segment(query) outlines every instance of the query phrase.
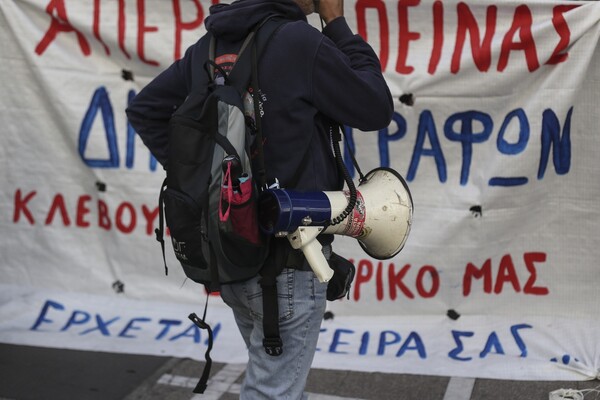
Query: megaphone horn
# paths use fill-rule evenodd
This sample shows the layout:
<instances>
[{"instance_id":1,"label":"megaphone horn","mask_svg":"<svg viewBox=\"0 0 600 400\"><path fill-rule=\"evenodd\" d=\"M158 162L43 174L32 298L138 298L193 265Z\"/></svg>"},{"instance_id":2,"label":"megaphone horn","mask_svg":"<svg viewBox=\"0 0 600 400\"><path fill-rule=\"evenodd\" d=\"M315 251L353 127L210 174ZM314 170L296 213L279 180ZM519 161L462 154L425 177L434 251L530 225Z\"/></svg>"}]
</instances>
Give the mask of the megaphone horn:
<instances>
[{"instance_id":1,"label":"megaphone horn","mask_svg":"<svg viewBox=\"0 0 600 400\"><path fill-rule=\"evenodd\" d=\"M342 214L347 207L350 195L349 191L339 192L303 192L281 189L273 189L263 192L259 200L259 223L262 230L268 234L287 235L293 248L301 248L314 271L316 264L320 264L315 272L322 282L330 279L332 274L322 254L320 246L315 239L320 233L345 235L356 238L363 249L369 256L378 259L388 259L393 257L403 249L409 234L412 222L413 206L411 194L407 184L400 174L393 169L381 167L370 171L358 186L355 206L346 218L339 223L331 222L332 217Z\"/></svg>"},{"instance_id":2,"label":"megaphone horn","mask_svg":"<svg viewBox=\"0 0 600 400\"><path fill-rule=\"evenodd\" d=\"M356 238L363 249L368 255L376 259L389 259L398 254L403 248L409 235L412 222L413 205L410 191L405 181L396 171L386 168L379 168L370 172L365 176L365 180L358 186L357 202L352 213L340 224L328 227L324 233L340 234ZM341 199L339 192L333 192L329 199L334 207L344 207L347 202L347 191ZM338 209L334 211L332 206L332 214L336 214Z\"/></svg>"}]
</instances>

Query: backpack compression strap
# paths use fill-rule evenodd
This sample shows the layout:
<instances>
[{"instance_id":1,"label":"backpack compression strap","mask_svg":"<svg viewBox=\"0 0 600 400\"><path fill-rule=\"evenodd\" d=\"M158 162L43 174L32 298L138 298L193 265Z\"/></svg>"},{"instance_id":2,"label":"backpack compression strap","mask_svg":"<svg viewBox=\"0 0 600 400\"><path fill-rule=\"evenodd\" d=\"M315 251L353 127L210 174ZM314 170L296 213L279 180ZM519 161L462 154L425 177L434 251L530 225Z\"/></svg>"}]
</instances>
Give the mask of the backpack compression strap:
<instances>
[{"instance_id":1,"label":"backpack compression strap","mask_svg":"<svg viewBox=\"0 0 600 400\"><path fill-rule=\"evenodd\" d=\"M163 213L164 201L164 191L167 185L167 179L165 178L161 187L159 197L158 211L159 217L159 226L155 230L156 239L161 245L163 259L165 271L165 275L168 275L168 269L166 261L165 247L164 234L164 217Z\"/></svg>"}]
</instances>

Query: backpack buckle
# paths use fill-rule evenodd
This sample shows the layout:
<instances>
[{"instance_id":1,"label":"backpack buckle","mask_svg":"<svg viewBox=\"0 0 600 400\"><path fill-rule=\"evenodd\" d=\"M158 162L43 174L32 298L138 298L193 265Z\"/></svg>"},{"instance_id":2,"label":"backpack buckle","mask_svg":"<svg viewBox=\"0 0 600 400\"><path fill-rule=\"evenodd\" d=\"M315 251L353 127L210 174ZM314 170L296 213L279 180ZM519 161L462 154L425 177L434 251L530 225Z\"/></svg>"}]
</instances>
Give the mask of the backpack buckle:
<instances>
[{"instance_id":1,"label":"backpack buckle","mask_svg":"<svg viewBox=\"0 0 600 400\"><path fill-rule=\"evenodd\" d=\"M281 187L278 178L275 178L269 182L266 183L264 188L268 190L271 189L278 189Z\"/></svg>"},{"instance_id":2,"label":"backpack buckle","mask_svg":"<svg viewBox=\"0 0 600 400\"><path fill-rule=\"evenodd\" d=\"M267 354L271 356L278 356L282 354L283 350L282 348L283 344L281 338L277 337L275 338L264 338L263 341L263 345Z\"/></svg>"}]
</instances>

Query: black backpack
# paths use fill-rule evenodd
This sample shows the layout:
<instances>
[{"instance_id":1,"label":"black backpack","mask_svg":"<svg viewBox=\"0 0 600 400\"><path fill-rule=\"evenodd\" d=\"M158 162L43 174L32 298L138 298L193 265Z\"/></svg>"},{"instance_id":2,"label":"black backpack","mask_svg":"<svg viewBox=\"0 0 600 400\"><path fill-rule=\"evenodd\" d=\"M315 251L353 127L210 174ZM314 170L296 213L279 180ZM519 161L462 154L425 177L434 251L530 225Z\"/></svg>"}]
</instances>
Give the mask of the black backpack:
<instances>
[{"instance_id":1,"label":"black backpack","mask_svg":"<svg viewBox=\"0 0 600 400\"><path fill-rule=\"evenodd\" d=\"M214 63L214 37L210 41L209 58L205 64L207 84L207 90L193 91L173 115L169 123L168 165L159 200L159 209L164 211L175 254L187 277L206 286L209 291L218 290L220 284L246 280L256 275L262 266L268 252L268 238L262 235L257 225L256 199L257 189L250 162L250 149L253 142L261 148L260 130L255 127L251 117L245 115L242 96L247 90L250 79L250 59L256 56L254 42L256 31L252 31L244 42L236 63L229 75ZM164 222L159 217L158 239L164 247ZM216 69L221 73L219 79L209 79Z\"/></svg>"},{"instance_id":2,"label":"black backpack","mask_svg":"<svg viewBox=\"0 0 600 400\"><path fill-rule=\"evenodd\" d=\"M156 230L156 236L162 247L164 266L167 274L164 234L166 221L175 254L188 278L205 286L208 292L218 291L221 284L243 281L260 274L263 293L265 349L268 354L276 356L282 353L282 344L279 334L277 297L275 279L285 264L286 252L274 248L284 248L279 244L270 246L270 242L282 242L262 234L258 226L256 204L258 192L266 183L259 109L257 61L260 53L273 33L286 21L280 18L268 18L260 23L248 36L243 43L233 68L227 73L214 63L216 43L213 36L204 40L200 51L208 56L204 66L207 80L197 87L171 117L168 134L169 145L166 178L161 188L159 200L159 226ZM204 393L212 362L209 354L212 347L212 330L205 321L206 307L203 319L193 313L188 316L198 327L208 331L209 340L204 373L193 392ZM249 83L254 103L254 119L244 113L244 96L248 91ZM251 163L250 151L257 151L257 163ZM221 72L215 80L215 71Z\"/></svg>"}]
</instances>

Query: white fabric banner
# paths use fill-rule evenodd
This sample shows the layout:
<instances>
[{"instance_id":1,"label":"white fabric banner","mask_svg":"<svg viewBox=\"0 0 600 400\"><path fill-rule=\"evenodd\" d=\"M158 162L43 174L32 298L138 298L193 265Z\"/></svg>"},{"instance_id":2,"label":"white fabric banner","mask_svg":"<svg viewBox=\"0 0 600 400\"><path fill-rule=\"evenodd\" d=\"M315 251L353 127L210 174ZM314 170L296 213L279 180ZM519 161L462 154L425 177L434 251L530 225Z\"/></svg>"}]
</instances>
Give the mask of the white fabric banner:
<instances>
[{"instance_id":1,"label":"white fabric banner","mask_svg":"<svg viewBox=\"0 0 600 400\"><path fill-rule=\"evenodd\" d=\"M394 120L386 130L366 133L348 129L348 144L354 150L363 173L380 166L394 168L407 179L415 206L412 230L403 252L384 262L368 257L354 239L337 235L335 250L355 262L358 271L349 299L328 304L335 318L324 321L314 367L508 379L574 380L598 378L600 371L600 321L595 317L600 304L597 243L600 187L595 154L600 144L597 111L600 95L600 2L590 1L432 1L346 1L346 17L352 29L366 38L378 54L395 102ZM130 98L186 50L204 31L202 23L212 1L158 1L0 0L0 168L0 211L2 287L0 297L0 341L5 343L203 358L206 337L187 320L189 312L203 312L205 289L186 280L168 246L169 275L165 277L160 246L153 238L158 221L158 190L164 175L127 122L124 110ZM215 329L214 359L223 362L244 362L244 348L228 308L215 296L210 297L207 320ZM311 15L311 22L319 30L320 22Z\"/></svg>"}]
</instances>

